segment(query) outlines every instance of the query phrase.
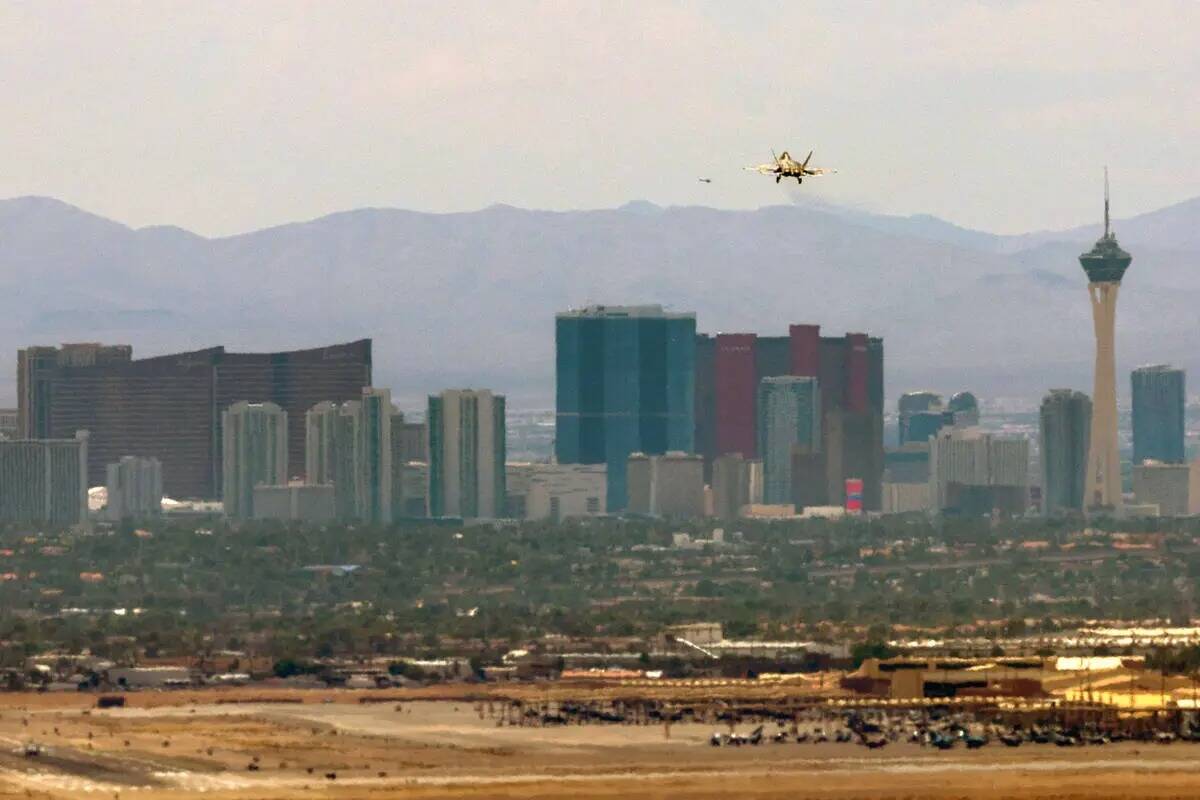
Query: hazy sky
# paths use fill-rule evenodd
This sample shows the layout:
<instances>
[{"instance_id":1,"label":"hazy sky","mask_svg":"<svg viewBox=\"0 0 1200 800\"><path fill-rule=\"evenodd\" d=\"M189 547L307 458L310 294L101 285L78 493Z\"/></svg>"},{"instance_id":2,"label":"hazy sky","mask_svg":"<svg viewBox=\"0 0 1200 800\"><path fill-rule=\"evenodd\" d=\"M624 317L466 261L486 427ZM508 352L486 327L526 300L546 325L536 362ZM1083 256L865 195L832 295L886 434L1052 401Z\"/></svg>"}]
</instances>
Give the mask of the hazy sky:
<instances>
[{"instance_id":1,"label":"hazy sky","mask_svg":"<svg viewBox=\"0 0 1200 800\"><path fill-rule=\"evenodd\" d=\"M802 188L813 196L879 211L932 213L969 226L1004 232L1091 222L1099 215L1100 165L1111 164L1116 215L1133 215L1200 194L1200 3L767 3L383 2L0 2L0 197L47 194L136 226L169 223L220 235L372 204L435 211L475 209L495 203L558 209L611 206L642 198L665 204L753 207L789 201L792 192L739 168L785 148L842 171Z\"/></svg>"}]
</instances>

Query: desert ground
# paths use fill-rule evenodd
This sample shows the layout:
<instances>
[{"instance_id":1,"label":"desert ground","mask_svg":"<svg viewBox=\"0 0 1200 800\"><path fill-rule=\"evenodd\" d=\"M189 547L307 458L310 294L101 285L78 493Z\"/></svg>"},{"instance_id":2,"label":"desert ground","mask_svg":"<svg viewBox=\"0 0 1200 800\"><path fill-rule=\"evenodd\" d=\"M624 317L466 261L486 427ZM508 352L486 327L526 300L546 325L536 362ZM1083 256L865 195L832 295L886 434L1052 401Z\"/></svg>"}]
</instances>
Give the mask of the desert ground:
<instances>
[{"instance_id":1,"label":"desert ground","mask_svg":"<svg viewBox=\"0 0 1200 800\"><path fill-rule=\"evenodd\" d=\"M727 798L731 797L868 798L1188 798L1200 796L1200 744L1177 743L1167 746L1127 742L1099 747L999 746L944 752L901 742L876 751L854 744L764 744L757 747L709 747L712 725L575 725L563 727L502 727L485 698L428 693L208 691L129 693L126 708L98 710L94 694L0 694L0 797L74 798L320 798ZM26 748L36 743L40 754L27 757Z\"/></svg>"}]
</instances>

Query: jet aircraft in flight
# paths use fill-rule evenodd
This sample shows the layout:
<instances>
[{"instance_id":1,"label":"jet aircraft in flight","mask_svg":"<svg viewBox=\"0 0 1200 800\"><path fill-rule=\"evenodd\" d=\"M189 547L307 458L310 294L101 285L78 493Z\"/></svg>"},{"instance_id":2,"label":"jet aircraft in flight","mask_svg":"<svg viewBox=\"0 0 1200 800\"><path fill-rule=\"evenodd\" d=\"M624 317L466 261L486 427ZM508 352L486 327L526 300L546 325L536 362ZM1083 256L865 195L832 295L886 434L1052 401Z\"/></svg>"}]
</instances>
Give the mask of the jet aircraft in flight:
<instances>
[{"instance_id":1,"label":"jet aircraft in flight","mask_svg":"<svg viewBox=\"0 0 1200 800\"><path fill-rule=\"evenodd\" d=\"M812 150L803 162L799 162L790 157L789 153L785 151L777 157L772 150L773 162L744 168L749 171L753 171L766 175L774 175L777 184L784 178L795 178L800 185L805 177L813 177L835 172L836 170L808 166L812 156Z\"/></svg>"}]
</instances>

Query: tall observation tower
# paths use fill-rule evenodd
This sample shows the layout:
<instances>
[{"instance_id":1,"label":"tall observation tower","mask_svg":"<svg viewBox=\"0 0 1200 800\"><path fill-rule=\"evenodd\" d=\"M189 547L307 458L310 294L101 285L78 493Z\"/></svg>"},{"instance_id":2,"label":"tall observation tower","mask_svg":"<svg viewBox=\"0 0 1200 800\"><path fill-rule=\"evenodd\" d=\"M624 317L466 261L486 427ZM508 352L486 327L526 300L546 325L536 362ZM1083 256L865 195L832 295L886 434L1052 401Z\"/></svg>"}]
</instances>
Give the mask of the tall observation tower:
<instances>
[{"instance_id":1,"label":"tall observation tower","mask_svg":"<svg viewBox=\"0 0 1200 800\"><path fill-rule=\"evenodd\" d=\"M1085 508L1095 510L1105 509L1117 511L1122 505L1121 480L1117 431L1114 346L1116 305L1121 280L1132 259L1129 253L1122 250L1110 228L1107 168L1105 174L1104 233L1091 250L1078 258L1088 277L1096 343L1093 407L1084 499Z\"/></svg>"}]
</instances>

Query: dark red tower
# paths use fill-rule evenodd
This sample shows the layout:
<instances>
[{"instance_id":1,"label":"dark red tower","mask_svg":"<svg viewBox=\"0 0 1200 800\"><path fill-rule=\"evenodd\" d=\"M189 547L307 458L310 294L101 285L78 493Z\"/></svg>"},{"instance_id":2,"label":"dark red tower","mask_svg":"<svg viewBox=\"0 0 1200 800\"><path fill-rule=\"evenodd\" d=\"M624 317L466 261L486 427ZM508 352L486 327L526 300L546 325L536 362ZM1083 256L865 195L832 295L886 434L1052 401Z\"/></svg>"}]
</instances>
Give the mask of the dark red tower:
<instances>
[{"instance_id":1,"label":"dark red tower","mask_svg":"<svg viewBox=\"0 0 1200 800\"><path fill-rule=\"evenodd\" d=\"M758 379L756 364L757 335L753 334L717 334L714 357L715 389L715 446L717 454L741 453L748 458L756 458L756 390Z\"/></svg>"},{"instance_id":2,"label":"dark red tower","mask_svg":"<svg viewBox=\"0 0 1200 800\"><path fill-rule=\"evenodd\" d=\"M847 333L846 337L845 408L852 413L867 413L869 409L868 375L869 371L868 335L860 333Z\"/></svg>"},{"instance_id":3,"label":"dark red tower","mask_svg":"<svg viewBox=\"0 0 1200 800\"><path fill-rule=\"evenodd\" d=\"M820 325L799 324L789 326L791 369L791 374L803 377L819 377Z\"/></svg>"}]
</instances>

